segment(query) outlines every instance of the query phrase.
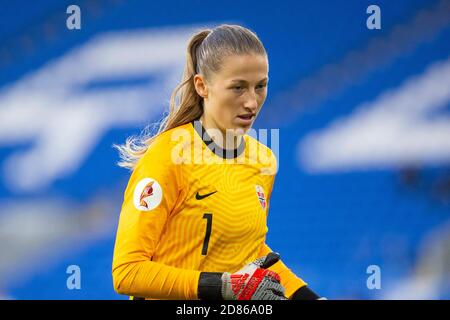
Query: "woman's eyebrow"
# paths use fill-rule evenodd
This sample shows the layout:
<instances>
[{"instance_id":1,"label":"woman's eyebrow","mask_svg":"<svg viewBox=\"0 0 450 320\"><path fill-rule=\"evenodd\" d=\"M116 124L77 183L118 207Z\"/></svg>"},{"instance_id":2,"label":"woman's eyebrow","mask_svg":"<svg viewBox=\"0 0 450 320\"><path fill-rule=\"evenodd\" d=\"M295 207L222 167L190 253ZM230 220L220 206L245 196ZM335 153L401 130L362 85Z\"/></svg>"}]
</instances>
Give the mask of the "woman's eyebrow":
<instances>
[{"instance_id":1,"label":"woman's eyebrow","mask_svg":"<svg viewBox=\"0 0 450 320\"><path fill-rule=\"evenodd\" d=\"M247 83L249 82L243 79L234 79L230 81L233 83ZM261 82L267 81L268 79L268 77L266 77L258 81L258 83Z\"/></svg>"}]
</instances>

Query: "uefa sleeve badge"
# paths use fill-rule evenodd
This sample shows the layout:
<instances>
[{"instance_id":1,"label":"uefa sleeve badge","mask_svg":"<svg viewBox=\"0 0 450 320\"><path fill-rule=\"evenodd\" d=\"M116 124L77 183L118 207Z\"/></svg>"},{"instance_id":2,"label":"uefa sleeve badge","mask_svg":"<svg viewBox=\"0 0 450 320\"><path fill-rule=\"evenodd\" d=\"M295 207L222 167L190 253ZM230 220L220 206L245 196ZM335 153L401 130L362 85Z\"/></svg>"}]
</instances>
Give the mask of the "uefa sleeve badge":
<instances>
[{"instance_id":1,"label":"uefa sleeve badge","mask_svg":"<svg viewBox=\"0 0 450 320\"><path fill-rule=\"evenodd\" d=\"M149 211L157 207L160 203L162 199L162 191L161 187L158 182L154 179L150 178L144 178L137 184L134 191L134 195L133 199L134 205L138 210L143 211Z\"/></svg>"}]
</instances>

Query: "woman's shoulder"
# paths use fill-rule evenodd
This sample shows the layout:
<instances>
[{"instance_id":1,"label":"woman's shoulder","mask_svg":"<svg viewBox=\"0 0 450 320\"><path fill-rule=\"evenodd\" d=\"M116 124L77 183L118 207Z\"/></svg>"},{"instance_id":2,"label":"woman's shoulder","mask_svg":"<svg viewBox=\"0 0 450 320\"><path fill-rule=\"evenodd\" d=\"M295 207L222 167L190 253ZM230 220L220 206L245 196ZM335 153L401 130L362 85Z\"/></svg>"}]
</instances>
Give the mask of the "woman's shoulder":
<instances>
[{"instance_id":1,"label":"woman's shoulder","mask_svg":"<svg viewBox=\"0 0 450 320\"><path fill-rule=\"evenodd\" d=\"M257 139L250 135L246 135L246 140L247 146L250 150L254 150L261 154L266 156L275 158L275 156L273 150L269 147Z\"/></svg>"},{"instance_id":2,"label":"woman's shoulder","mask_svg":"<svg viewBox=\"0 0 450 320\"><path fill-rule=\"evenodd\" d=\"M257 139L249 135L246 135L246 142L247 146L246 147L248 154L248 158L252 160L254 164L257 163L262 173L272 175L276 174L278 167L278 163L276 155L273 150L263 143Z\"/></svg>"},{"instance_id":3,"label":"woman's shoulder","mask_svg":"<svg viewBox=\"0 0 450 320\"><path fill-rule=\"evenodd\" d=\"M158 147L164 146L173 145L177 143L179 139L177 138L183 135L191 135L192 129L192 124L190 123L186 123L188 124L181 125L170 129L161 133L157 136L155 138L153 142L152 143L153 146Z\"/></svg>"},{"instance_id":4,"label":"woman's shoulder","mask_svg":"<svg viewBox=\"0 0 450 320\"><path fill-rule=\"evenodd\" d=\"M187 124L181 125L163 132L157 135L153 140L144 155L144 161L149 158L154 159L166 159L171 158L174 152L174 148L180 143L180 137L191 137L191 129L192 125L189 123Z\"/></svg>"}]
</instances>

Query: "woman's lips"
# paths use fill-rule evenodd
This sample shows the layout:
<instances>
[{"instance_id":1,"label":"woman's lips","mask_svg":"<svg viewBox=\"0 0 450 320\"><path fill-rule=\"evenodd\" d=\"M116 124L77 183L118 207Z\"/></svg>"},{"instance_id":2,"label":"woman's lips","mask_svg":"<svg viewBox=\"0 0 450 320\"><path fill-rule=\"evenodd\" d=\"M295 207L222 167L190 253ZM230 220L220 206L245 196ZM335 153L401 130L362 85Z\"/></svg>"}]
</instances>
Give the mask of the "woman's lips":
<instances>
[{"instance_id":1,"label":"woman's lips","mask_svg":"<svg viewBox=\"0 0 450 320\"><path fill-rule=\"evenodd\" d=\"M241 115L237 117L239 123L243 125L249 125L253 122L254 118L254 115L250 114L248 115Z\"/></svg>"}]
</instances>

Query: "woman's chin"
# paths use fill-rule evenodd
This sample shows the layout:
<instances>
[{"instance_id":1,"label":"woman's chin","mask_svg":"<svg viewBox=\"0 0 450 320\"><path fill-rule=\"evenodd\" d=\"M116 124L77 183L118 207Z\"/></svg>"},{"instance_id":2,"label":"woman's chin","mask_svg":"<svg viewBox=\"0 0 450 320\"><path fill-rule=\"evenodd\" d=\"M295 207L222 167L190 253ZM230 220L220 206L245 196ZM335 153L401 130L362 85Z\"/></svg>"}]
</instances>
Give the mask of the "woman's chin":
<instances>
[{"instance_id":1,"label":"woman's chin","mask_svg":"<svg viewBox=\"0 0 450 320\"><path fill-rule=\"evenodd\" d=\"M235 128L233 129L233 133L236 137L237 136L245 135L250 128L252 126L235 126Z\"/></svg>"},{"instance_id":2,"label":"woman's chin","mask_svg":"<svg viewBox=\"0 0 450 320\"><path fill-rule=\"evenodd\" d=\"M253 122L244 124L240 123L234 123L233 129L236 135L242 135L246 133L252 126Z\"/></svg>"}]
</instances>

